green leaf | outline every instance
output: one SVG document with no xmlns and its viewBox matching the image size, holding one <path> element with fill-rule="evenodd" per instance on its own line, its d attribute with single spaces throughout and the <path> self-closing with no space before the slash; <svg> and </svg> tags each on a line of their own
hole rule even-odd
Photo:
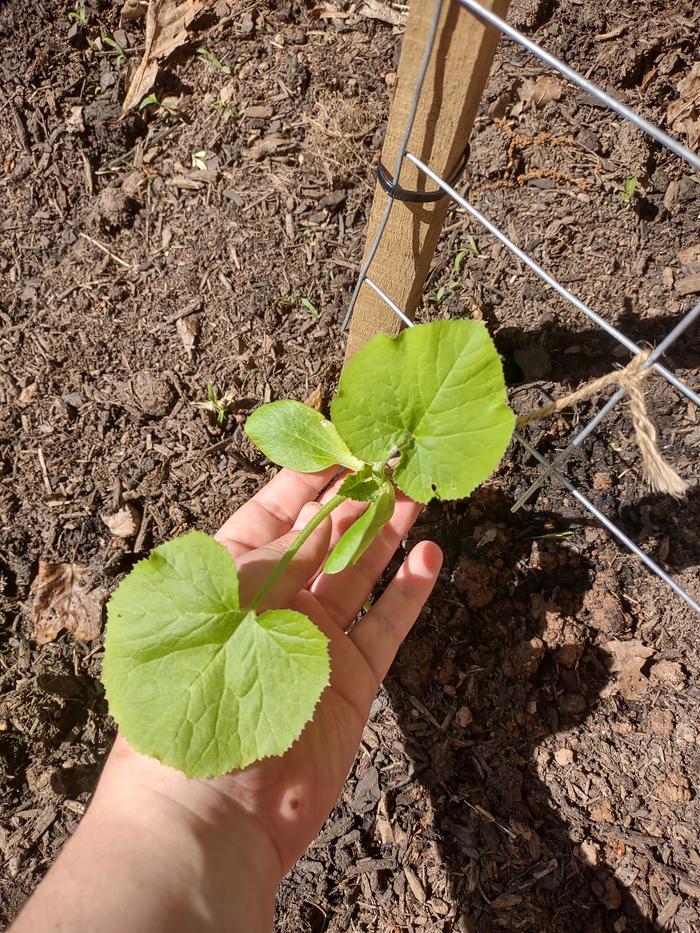
<svg viewBox="0 0 700 933">
<path fill-rule="evenodd" d="M 239 607 L 236 565 L 226 549 L 207 535 L 195 531 L 156 548 L 147 560 L 140 562 L 119 586 L 109 602 L 103 676 L 110 712 L 133 748 L 181 770 L 190 777 L 209 777 L 239 768 L 263 757 L 283 754 L 302 732 L 328 682 L 330 666 L 326 638 L 306 616 L 288 609 L 257 614 Z"/>
<path fill-rule="evenodd" d="M 330 574 L 337 573 L 356 563 L 392 516 L 395 504 L 395 492 L 392 484 L 385 481 L 378 496 L 371 502 L 366 510 L 341 537 L 332 550 L 323 568 L 324 572 Z"/>
<path fill-rule="evenodd" d="M 353 470 L 359 470 L 364 464 L 352 454 L 334 426 L 318 412 L 303 403 L 292 400 L 282 400 L 261 406 L 247 419 L 244 430 L 253 443 L 274 463 L 301 472 L 315 472 L 337 464 Z"/>
<path fill-rule="evenodd" d="M 310 313 L 314 316 L 318 318 L 321 316 L 321 311 L 307 298 L 303 296 L 300 300 L 300 304 Z"/>
<path fill-rule="evenodd" d="M 340 434 L 355 455 L 371 463 L 383 463 L 398 450 L 401 456 L 394 474 L 395 482 L 407 495 L 421 503 L 433 498 L 454 499 L 465 497 L 493 471 L 505 451 L 513 432 L 515 419 L 507 403 L 502 366 L 493 342 L 482 324 L 471 320 L 450 320 L 414 326 L 393 338 L 378 334 L 353 357 L 341 376 L 339 391 L 332 405 L 332 418 Z"/>
<path fill-rule="evenodd" d="M 621 197 L 626 203 L 631 203 L 635 195 L 639 183 L 637 177 L 631 177 L 623 182 Z"/>
<path fill-rule="evenodd" d="M 141 100 L 138 106 L 138 110 L 141 111 L 150 105 L 159 103 L 158 99 L 155 93 L 150 93 Z"/>
<path fill-rule="evenodd" d="M 355 501 L 370 501 L 375 499 L 385 482 L 385 478 L 374 470 L 370 464 L 366 464 L 359 470 L 346 476 L 337 493 Z"/>
</svg>

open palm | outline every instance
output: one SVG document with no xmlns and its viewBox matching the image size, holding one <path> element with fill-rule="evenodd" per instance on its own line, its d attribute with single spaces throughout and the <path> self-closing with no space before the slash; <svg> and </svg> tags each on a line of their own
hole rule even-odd
<svg viewBox="0 0 700 933">
<path fill-rule="evenodd" d="M 284 874 L 309 845 L 335 803 L 353 761 L 373 699 L 397 651 L 433 588 L 443 558 L 438 546 L 425 541 L 415 547 L 374 607 L 347 633 L 421 507 L 399 495 L 394 515 L 355 566 L 332 576 L 319 571 L 330 549 L 367 504 L 346 500 L 308 537 L 264 602 L 263 609 L 288 607 L 308 615 L 329 639 L 332 678 L 304 732 L 284 756 L 266 759 L 245 769 L 208 781 L 190 781 L 180 774 L 132 751 L 120 737 L 105 776 L 115 776 L 126 763 L 128 775 L 187 806 L 201 808 L 202 798 L 211 793 L 237 813 L 246 815 L 275 851 Z M 337 482 L 315 501 L 336 471 L 332 469 L 310 475 L 283 470 L 225 523 L 215 537 L 226 546 L 237 562 L 241 604 L 248 605 L 280 558 L 316 510 L 336 492 Z"/>
</svg>

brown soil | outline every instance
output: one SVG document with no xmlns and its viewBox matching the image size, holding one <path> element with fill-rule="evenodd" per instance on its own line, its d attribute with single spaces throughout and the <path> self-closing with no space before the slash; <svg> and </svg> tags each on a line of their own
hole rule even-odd
<svg viewBox="0 0 700 933">
<path fill-rule="evenodd" d="M 6 619 L 0 631 L 0 914 L 3 927 L 16 914 L 81 818 L 113 735 L 98 678 L 101 648 L 64 634 L 41 647 L 28 633 L 38 559 L 82 565 L 92 586 L 110 589 L 147 548 L 193 525 L 211 531 L 263 482 L 270 468 L 245 441 L 239 425 L 258 403 L 282 396 L 332 395 L 342 356 L 341 320 L 364 242 L 366 218 L 400 44 L 400 30 L 358 14 L 359 4 L 246 3 L 227 0 L 161 74 L 158 99 L 177 98 L 176 110 L 118 119 L 125 72 L 112 52 L 91 49 L 86 41 L 119 29 L 119 4 L 97 0 L 84 28 L 71 23 L 69 2 L 6 3 L 0 13 L 2 243 L 0 315 L 0 596 Z M 376 702 L 348 785 L 318 840 L 281 887 L 277 929 L 285 931 L 697 930 L 700 926 L 698 618 L 591 521 L 563 488 L 550 484 L 516 516 L 509 507 L 537 474 L 532 461 L 515 445 L 497 475 L 467 502 L 427 508 L 408 542 L 432 535 L 447 552 L 441 582 Z M 570 87 L 559 100 L 517 113 L 522 81 L 543 74 L 534 60 L 503 42 L 483 103 L 464 187 L 488 216 L 636 341 L 658 342 L 689 305 L 679 251 L 698 242 L 698 177 Z M 528 407 L 629 357 L 545 289 L 457 211 L 449 217 L 421 315 L 471 314 L 487 321 L 504 356 L 516 406 Z M 662 123 L 696 52 L 700 13 L 692 2 L 629 3 L 521 0 L 510 20 L 650 118 Z M 570 478 L 698 597 L 698 486 L 684 503 L 645 494 L 629 426 L 621 408 L 566 468 Z M 698 480 L 699 412 L 658 379 L 649 383 L 649 403 L 666 453 L 686 479 Z M 528 430 L 542 453 L 556 452 L 591 410 L 586 408 Z M 674 348 L 668 364 L 697 385 L 698 331 Z M 103 521 L 127 502 L 139 513 L 139 535 L 116 539 Z M 209 382 L 230 401 L 223 426 L 203 408 Z M 123 25 L 127 62 L 138 58 L 142 26 Z M 232 69 L 226 76 L 193 52 L 203 44 Z M 623 182 L 636 176 L 639 187 L 630 205 L 620 197 Z"/>
</svg>

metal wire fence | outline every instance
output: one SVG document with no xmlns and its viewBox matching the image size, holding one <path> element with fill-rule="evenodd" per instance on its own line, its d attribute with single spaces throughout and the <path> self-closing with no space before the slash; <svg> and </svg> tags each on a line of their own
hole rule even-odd
<svg viewBox="0 0 700 933">
<path fill-rule="evenodd" d="M 434 49 L 443 3 L 456 3 L 495 28 L 613 112 L 633 124 L 663 147 L 700 172 L 700 157 L 551 54 L 492 12 L 473 0 L 436 0 L 429 33 L 396 161 L 393 180 L 398 181 L 405 160 L 409 161 L 453 201 L 491 234 L 529 269 L 571 305 L 634 355 L 641 353 L 642 349 L 603 316 L 577 297 L 522 249 L 449 183 L 409 150 L 409 143 L 424 80 Z M 597 412 L 550 463 L 517 431 L 514 437 L 544 468 L 536 480 L 513 506 L 512 512 L 522 507 L 547 479 L 553 479 L 567 489 L 579 504 L 586 510 L 693 609 L 700 614 L 700 603 L 690 594 L 562 473 L 560 468 L 574 451 L 583 444 L 607 416 L 625 398 L 625 390 L 621 387 Z M 344 322 L 346 327 L 361 289 L 371 288 L 408 327 L 415 323 L 368 275 L 396 199 L 388 186 L 386 205 L 375 236 L 360 270 Z M 691 308 L 658 344 L 641 368 L 651 367 L 679 392 L 700 407 L 700 395 L 658 361 L 671 346 L 700 316 L 700 302 Z"/>
</svg>

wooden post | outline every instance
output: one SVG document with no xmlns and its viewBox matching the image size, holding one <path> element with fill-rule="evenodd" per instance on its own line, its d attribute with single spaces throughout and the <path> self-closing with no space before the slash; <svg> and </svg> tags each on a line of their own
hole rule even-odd
<svg viewBox="0 0 700 933">
<path fill-rule="evenodd" d="M 493 58 L 500 33 L 452 0 L 444 0 L 432 56 L 425 78 L 408 149 L 448 181 L 464 153 Z M 444 196 L 440 201 L 420 204 L 395 201 L 368 276 L 411 317 L 420 298 L 449 204 L 449 198 Z M 435 9 L 433 0 L 412 0 L 402 47 L 395 91 L 382 153 L 382 162 L 390 174 L 394 169 Z M 361 289 L 353 312 L 346 351 L 346 361 L 377 332 L 398 333 L 402 322 L 366 284 Z M 412 163 L 405 160 L 399 181 L 405 189 L 424 191 L 435 187 Z M 377 185 L 370 216 L 366 250 L 370 247 L 385 208 L 388 195 Z M 510 0 L 482 0 L 483 6 L 504 17 Z"/>
</svg>

